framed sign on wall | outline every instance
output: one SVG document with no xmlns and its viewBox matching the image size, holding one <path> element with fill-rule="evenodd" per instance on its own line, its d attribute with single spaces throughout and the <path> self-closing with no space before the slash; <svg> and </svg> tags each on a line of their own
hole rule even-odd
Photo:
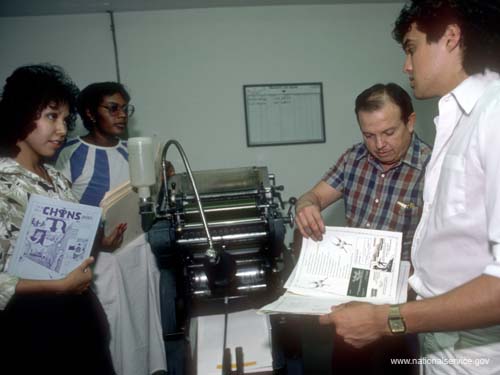
<svg viewBox="0 0 500 375">
<path fill-rule="evenodd" d="M 316 82 L 312 83 L 262 84 L 243 85 L 247 142 L 247 147 L 316 143 L 322 143 L 326 142 L 325 135 L 323 95 L 322 83 Z"/>
</svg>

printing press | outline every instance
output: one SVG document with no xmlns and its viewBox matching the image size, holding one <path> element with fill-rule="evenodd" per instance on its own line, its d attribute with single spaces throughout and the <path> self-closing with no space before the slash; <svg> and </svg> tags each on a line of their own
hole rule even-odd
<svg viewBox="0 0 500 375">
<path fill-rule="evenodd" d="M 205 253 L 208 242 L 203 223 L 187 173 L 179 174 L 169 178 L 167 201 L 163 201 L 160 210 L 166 219 L 150 228 L 149 236 L 154 245 L 156 254 L 161 268 L 168 268 L 179 255 L 185 269 L 185 294 L 196 302 L 215 300 L 226 297 L 241 298 L 258 294 L 276 286 L 279 266 L 277 263 L 281 257 L 285 232 L 285 223 L 290 221 L 288 217 L 283 217 L 280 211 L 280 187 L 275 187 L 273 177 L 268 175 L 266 166 L 194 172 L 198 187 L 201 201 L 214 247 L 219 248 L 222 254 L 218 264 L 212 264 Z M 161 237 L 161 244 L 157 244 L 155 239 L 157 226 Z"/>
<path fill-rule="evenodd" d="M 276 186 L 274 176 L 268 173 L 267 167 L 246 167 L 192 172 L 187 158 L 178 141 L 172 140 L 165 144 L 162 154 L 161 186 L 155 201 L 143 193 L 140 206 L 143 228 L 148 234 L 148 240 L 157 259 L 161 274 L 160 285 L 160 302 L 162 309 L 162 322 L 165 339 L 169 372 L 185 374 L 184 366 L 187 350 L 184 344 L 187 338 L 190 318 L 203 315 L 220 314 L 260 307 L 278 297 L 285 279 L 294 265 L 289 252 L 284 245 L 286 226 L 293 224 L 292 209 L 295 199 L 291 197 L 287 214 L 283 214 L 285 205 L 281 197 L 283 186 Z M 167 177 L 166 152 L 171 145 L 175 146 L 181 155 L 186 172 Z M 141 185 L 131 176 L 132 184 L 138 187 L 141 196 Z M 133 158 L 134 148 L 129 139 L 129 152 Z"/>
</svg>

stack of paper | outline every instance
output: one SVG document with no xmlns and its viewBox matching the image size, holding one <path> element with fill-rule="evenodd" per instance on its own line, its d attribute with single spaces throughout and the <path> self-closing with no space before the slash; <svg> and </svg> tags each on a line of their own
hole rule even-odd
<svg viewBox="0 0 500 375">
<path fill-rule="evenodd" d="M 400 262 L 402 233 L 396 232 L 337 227 L 327 227 L 322 241 L 316 242 L 310 239 L 304 239 L 298 263 L 285 285 L 287 292 L 276 301 L 262 308 L 259 313 L 289 313 L 315 315 L 329 313 L 330 307 L 352 301 L 360 301 L 380 304 L 405 302 L 407 295 L 407 284 L 410 267 L 409 262 Z"/>
<path fill-rule="evenodd" d="M 107 192 L 100 203 L 103 213 L 105 235 L 108 236 L 120 223 L 127 223 L 127 229 L 124 234 L 124 239 L 121 247 L 126 245 L 135 239 L 143 233 L 141 222 L 141 217 L 139 211 L 139 198 L 138 194 L 128 181 L 108 192 Z"/>
<path fill-rule="evenodd" d="M 272 371 L 271 329 L 268 317 L 257 314 L 256 310 L 247 310 L 240 312 L 228 314 L 226 347 L 230 349 L 231 355 L 232 369 L 236 371 L 236 348 L 241 347 L 243 351 L 244 374 Z M 214 315 L 195 318 L 194 324 L 197 330 L 196 344 L 197 370 L 197 375 L 220 375 L 222 368 L 224 323 L 224 315 Z"/>
</svg>

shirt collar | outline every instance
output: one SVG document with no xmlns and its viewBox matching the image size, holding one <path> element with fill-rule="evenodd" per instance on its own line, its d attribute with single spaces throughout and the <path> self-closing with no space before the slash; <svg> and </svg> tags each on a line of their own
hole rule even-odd
<svg viewBox="0 0 500 375">
<path fill-rule="evenodd" d="M 411 167 L 421 170 L 425 167 L 424 162 L 420 156 L 421 149 L 419 136 L 418 138 L 415 132 L 412 135 L 411 141 L 407 151 L 405 155 L 401 160 L 396 166 L 402 165 L 402 163 L 406 164 Z M 356 157 L 357 162 L 358 161 L 366 156 L 370 162 L 371 162 L 377 166 L 381 166 L 377 159 L 370 154 L 363 142 Z"/>
<path fill-rule="evenodd" d="M 447 95 L 453 96 L 463 111 L 468 115 L 470 114 L 477 102 L 491 82 L 500 78 L 499 74 L 491 71 L 487 69 L 484 74 L 482 73 L 476 74 L 471 76 L 466 79 Z"/>
<path fill-rule="evenodd" d="M 14 174 L 27 176 L 34 179 L 39 180 L 43 180 L 39 176 L 25 168 L 21 165 L 14 159 L 7 157 L 0 157 L 0 173 L 7 174 Z M 57 178 L 57 173 L 55 169 L 51 166 L 47 164 L 43 164 L 48 173 L 53 180 L 56 176 Z"/>
<path fill-rule="evenodd" d="M 0 172 L 4 174 L 24 174 L 25 168 L 21 167 L 21 165 L 14 160 L 14 159 L 6 157 L 2 157 L 1 159 L 0 157 Z"/>
</svg>

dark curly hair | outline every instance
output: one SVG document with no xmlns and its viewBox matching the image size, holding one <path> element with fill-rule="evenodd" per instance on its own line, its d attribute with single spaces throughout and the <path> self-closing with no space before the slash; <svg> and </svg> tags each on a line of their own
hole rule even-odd
<svg viewBox="0 0 500 375">
<path fill-rule="evenodd" d="M 79 92 L 78 88 L 61 67 L 49 64 L 39 64 L 23 66 L 15 70 L 6 80 L 0 100 L 0 156 L 15 157 L 21 150 L 15 145 L 19 141 L 24 140 L 35 128 L 35 121 L 40 118 L 41 113 L 50 103 L 61 104 L 67 104 L 69 108 L 69 116 L 66 123 L 69 129 L 73 128 L 77 113 L 76 104 L 76 98 Z"/>
<path fill-rule="evenodd" d="M 461 43 L 463 50 L 463 67 L 468 75 L 484 72 L 485 68 L 500 72 L 500 29 L 499 25 L 500 15 L 500 2 L 496 0 L 414 0 L 404 6 L 395 24 L 392 34 L 397 43 L 402 44 L 405 34 L 409 31 L 412 24 L 416 23 L 418 30 L 426 34 L 427 43 L 438 41 L 443 35 L 448 25 L 456 24 L 460 27 L 462 35 Z"/>
<path fill-rule="evenodd" d="M 401 119 L 406 125 L 410 116 L 414 111 L 411 98 L 407 92 L 400 86 L 394 83 L 383 84 L 379 83 L 368 88 L 358 95 L 355 102 L 355 113 L 359 120 L 359 111 L 370 112 L 381 109 L 385 104 L 388 101 L 387 98 L 400 108 Z"/>
<path fill-rule="evenodd" d="M 82 119 L 84 127 L 88 130 L 91 131 L 95 125 L 91 118 L 87 115 L 87 109 L 94 116 L 96 117 L 98 107 L 105 96 L 111 96 L 115 94 L 119 94 L 124 98 L 127 103 L 130 101 L 130 96 L 123 84 L 116 82 L 97 82 L 89 85 L 83 89 L 78 97 L 77 104 L 79 114 Z"/>
</svg>

